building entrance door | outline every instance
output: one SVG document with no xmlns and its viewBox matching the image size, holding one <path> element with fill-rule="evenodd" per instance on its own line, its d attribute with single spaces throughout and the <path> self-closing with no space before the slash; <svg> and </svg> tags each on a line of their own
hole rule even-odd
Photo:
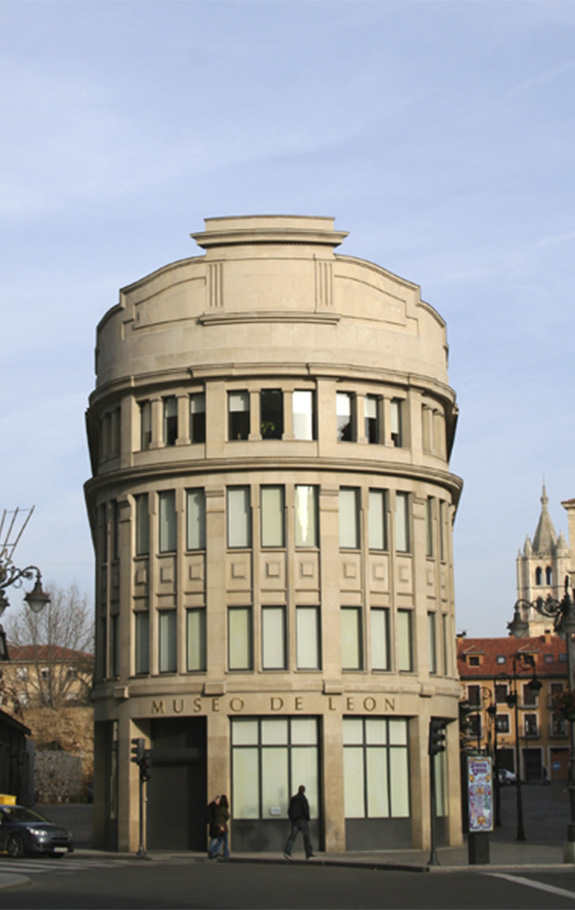
<svg viewBox="0 0 575 910">
<path fill-rule="evenodd" d="M 207 800 L 206 789 L 206 718 L 179 717 L 152 719 L 150 734 L 152 750 L 151 776 L 147 786 L 147 848 L 156 850 L 169 849 L 205 851 L 207 846 L 204 813 Z"/>
</svg>

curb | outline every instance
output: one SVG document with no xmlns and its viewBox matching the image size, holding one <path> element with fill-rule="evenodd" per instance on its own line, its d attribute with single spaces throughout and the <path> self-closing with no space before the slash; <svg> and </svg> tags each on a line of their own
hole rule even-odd
<svg viewBox="0 0 575 910">
<path fill-rule="evenodd" d="M 0 872 L 0 891 L 5 891 L 24 887 L 30 884 L 30 878 L 26 876 L 15 874 L 4 874 Z"/>
</svg>

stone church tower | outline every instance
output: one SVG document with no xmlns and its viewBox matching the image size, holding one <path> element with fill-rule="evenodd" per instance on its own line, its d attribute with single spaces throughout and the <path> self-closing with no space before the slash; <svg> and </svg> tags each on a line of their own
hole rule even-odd
<svg viewBox="0 0 575 910">
<path fill-rule="evenodd" d="M 548 595 L 560 601 L 563 596 L 565 577 L 569 575 L 571 560 L 569 547 L 562 532 L 557 535 L 548 511 L 548 499 L 544 485 L 541 498 L 541 512 L 533 540 L 527 536 L 523 549 L 519 551 L 516 562 L 517 566 L 517 598 L 532 602 L 540 598 L 546 599 Z M 553 620 L 540 615 L 534 609 L 526 610 L 524 617 L 529 623 L 529 636 L 538 636 L 553 630 Z M 562 503 L 566 509 L 569 503 Z"/>
</svg>

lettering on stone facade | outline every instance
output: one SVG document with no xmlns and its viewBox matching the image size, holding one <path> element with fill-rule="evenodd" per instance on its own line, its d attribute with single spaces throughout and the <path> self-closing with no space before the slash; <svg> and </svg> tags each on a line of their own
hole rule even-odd
<svg viewBox="0 0 575 910">
<path fill-rule="evenodd" d="M 166 715 L 219 713 L 228 711 L 233 714 L 250 713 L 265 713 L 265 706 L 258 700 L 253 707 L 242 696 L 234 695 L 227 701 L 221 697 L 210 697 L 196 696 L 189 700 L 184 697 L 174 698 L 166 703 L 166 699 L 152 699 L 151 715 Z M 348 713 L 387 713 L 396 711 L 395 698 L 386 696 L 328 695 L 325 704 L 328 712 L 344 711 Z M 301 713 L 307 710 L 310 714 L 322 712 L 318 709 L 317 696 L 306 699 L 305 695 L 283 696 L 269 696 L 266 707 L 270 712 L 288 714 L 295 712 Z"/>
</svg>

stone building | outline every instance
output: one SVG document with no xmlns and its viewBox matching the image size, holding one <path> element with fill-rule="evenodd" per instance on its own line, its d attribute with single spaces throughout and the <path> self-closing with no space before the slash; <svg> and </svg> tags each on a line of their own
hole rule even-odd
<svg viewBox="0 0 575 910">
<path fill-rule="evenodd" d="M 130 739 L 142 736 L 152 751 L 152 775 L 147 787 L 147 846 L 205 850 L 204 806 L 217 792 L 230 795 L 233 851 L 281 851 L 286 837 L 288 796 L 303 782 L 309 796 L 315 846 L 329 851 L 430 845 L 428 732 L 431 717 L 447 721 L 447 751 L 436 758 L 438 833 L 443 843 L 457 844 L 461 839 L 457 723 L 460 688 L 457 673 L 452 567 L 452 526 L 462 483 L 448 468 L 457 415 L 454 391 L 448 385 L 445 322 L 411 283 L 370 262 L 333 252 L 347 236 L 325 217 L 259 216 L 206 219 L 204 231 L 191 236 L 206 253 L 167 265 L 122 290 L 118 304 L 105 315 L 97 329 L 96 380 L 87 415 L 92 474 L 85 491 L 96 555 L 95 843 L 130 851 L 138 847 L 139 770 L 130 760 Z"/>
</svg>

